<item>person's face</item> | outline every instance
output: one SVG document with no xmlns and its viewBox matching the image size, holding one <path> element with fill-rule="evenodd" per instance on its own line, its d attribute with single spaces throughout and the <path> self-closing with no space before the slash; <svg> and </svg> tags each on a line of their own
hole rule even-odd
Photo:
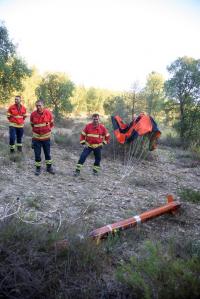
<svg viewBox="0 0 200 299">
<path fill-rule="evenodd" d="M 15 97 L 15 104 L 18 105 L 21 103 L 21 98 L 19 97 Z"/>
<path fill-rule="evenodd" d="M 93 122 L 93 123 L 96 127 L 99 123 L 99 117 L 97 116 L 92 118 Z"/>
<path fill-rule="evenodd" d="M 36 103 L 36 108 L 39 113 L 41 113 L 42 112 L 44 107 L 42 103 L 41 102 L 37 102 L 39 103 Z"/>
</svg>

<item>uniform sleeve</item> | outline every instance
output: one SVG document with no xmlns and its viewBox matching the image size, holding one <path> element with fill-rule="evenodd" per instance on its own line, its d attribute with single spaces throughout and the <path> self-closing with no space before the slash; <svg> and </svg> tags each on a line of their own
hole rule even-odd
<svg viewBox="0 0 200 299">
<path fill-rule="evenodd" d="M 84 144 L 86 140 L 87 130 L 87 126 L 85 126 L 85 127 L 81 133 L 80 138 L 80 143 L 83 144 Z"/>
<path fill-rule="evenodd" d="M 24 120 L 27 116 L 27 112 L 25 106 L 24 108 L 23 118 Z"/>
<path fill-rule="evenodd" d="M 11 111 L 11 107 L 9 107 L 7 111 L 7 118 L 9 119 L 12 114 Z"/>
<path fill-rule="evenodd" d="M 50 111 L 50 127 L 53 128 L 54 126 L 54 119 L 52 113 Z"/>
<path fill-rule="evenodd" d="M 31 112 L 30 119 L 30 123 L 33 128 L 34 123 L 33 125 L 33 116 Z"/>
<path fill-rule="evenodd" d="M 106 144 L 108 144 L 110 141 L 110 135 L 107 129 L 104 127 L 104 135 L 105 133 L 103 143 Z"/>
</svg>

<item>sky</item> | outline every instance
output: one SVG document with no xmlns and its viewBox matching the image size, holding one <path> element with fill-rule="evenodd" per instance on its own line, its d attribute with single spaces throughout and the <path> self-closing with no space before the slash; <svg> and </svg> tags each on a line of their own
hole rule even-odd
<svg viewBox="0 0 200 299">
<path fill-rule="evenodd" d="M 120 91 L 129 91 L 136 81 L 141 88 L 145 84 L 148 74 L 153 71 L 161 73 L 167 80 L 168 74 L 166 67 L 179 57 L 188 56 L 198 59 L 200 58 L 200 0 L 55 0 L 0 0 L 0 18 L 8 29 L 10 37 L 17 46 L 18 53 L 27 63 L 30 67 L 35 66 L 42 75 L 45 71 L 54 72 L 65 72 L 75 84 L 87 87 L 105 88 Z"/>
</svg>

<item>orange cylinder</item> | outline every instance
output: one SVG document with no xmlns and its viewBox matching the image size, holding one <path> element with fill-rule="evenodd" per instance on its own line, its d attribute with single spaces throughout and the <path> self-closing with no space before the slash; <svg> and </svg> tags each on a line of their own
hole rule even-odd
<svg viewBox="0 0 200 299">
<path fill-rule="evenodd" d="M 110 233 L 116 232 L 117 231 L 124 230 L 137 225 L 138 224 L 162 215 L 166 213 L 175 211 L 176 209 L 180 207 L 181 204 L 178 202 L 173 200 L 173 197 L 170 195 L 167 196 L 168 202 L 166 205 L 147 211 L 139 215 L 137 215 L 133 217 L 111 224 L 105 226 L 92 231 L 89 235 L 90 237 L 99 239 L 104 238 Z"/>
</svg>

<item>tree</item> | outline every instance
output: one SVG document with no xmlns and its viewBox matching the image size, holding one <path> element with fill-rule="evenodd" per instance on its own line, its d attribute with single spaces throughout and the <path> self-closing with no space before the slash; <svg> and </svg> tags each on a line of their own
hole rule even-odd
<svg viewBox="0 0 200 299">
<path fill-rule="evenodd" d="M 0 102 L 5 103 L 11 97 L 13 92 L 18 92 L 23 90 L 23 84 L 22 82 L 24 78 L 31 75 L 31 71 L 23 60 L 16 55 L 16 48 L 14 44 L 10 41 L 7 29 L 3 23 L 0 23 Z"/>
<path fill-rule="evenodd" d="M 54 115 L 57 120 L 61 117 L 61 112 L 65 112 L 69 113 L 73 111 L 73 107 L 71 103 L 70 98 L 72 96 L 75 86 L 73 82 L 69 80 L 67 76 L 65 74 L 61 73 L 47 73 L 40 84 L 36 90 L 36 93 L 38 97 L 44 99 L 45 103 L 46 104 L 51 108 L 53 108 Z"/>
<path fill-rule="evenodd" d="M 135 80 L 131 86 L 131 90 L 123 94 L 123 98 L 125 103 L 126 103 L 127 107 L 127 116 L 129 119 L 133 119 L 135 116 L 137 114 L 142 110 L 138 107 L 142 105 L 139 105 L 140 99 L 140 91 L 139 82 Z M 144 109 L 143 107 L 142 112 Z"/>
<path fill-rule="evenodd" d="M 97 92 L 95 88 L 92 87 L 88 89 L 86 95 L 86 100 L 87 110 L 90 115 L 91 113 L 99 110 L 100 104 L 100 98 L 98 96 Z"/>
<path fill-rule="evenodd" d="M 73 112 L 77 113 L 75 114 L 81 114 L 79 113 L 85 112 L 86 114 L 87 110 L 86 97 L 87 91 L 85 87 L 83 86 L 77 86 L 74 92 L 74 94 L 71 100 L 71 102 L 74 108 Z"/>
<path fill-rule="evenodd" d="M 41 82 L 42 78 L 37 69 L 36 68 L 32 68 L 32 73 L 31 77 L 25 78 L 23 81 L 24 90 L 23 91 L 21 94 L 24 100 L 24 102 L 25 106 L 32 110 L 34 109 L 36 100 L 37 100 L 37 97 L 35 92 L 37 87 L 38 87 Z"/>
<path fill-rule="evenodd" d="M 110 115 L 114 115 L 119 114 L 123 119 L 127 119 L 128 112 L 127 105 L 125 101 L 123 96 L 114 96 L 106 99 L 103 105 L 105 113 L 105 114 Z"/>
<path fill-rule="evenodd" d="M 178 131 L 183 142 L 186 139 L 191 129 L 191 126 L 195 126 L 196 115 L 198 114 L 199 109 L 200 87 L 200 60 L 196 60 L 193 58 L 187 57 L 185 56 L 176 60 L 167 68 L 171 76 L 171 78 L 165 82 L 165 88 L 167 96 L 172 100 L 178 105 L 180 120 L 178 120 L 176 128 Z"/>
<path fill-rule="evenodd" d="M 146 97 L 147 109 L 148 114 L 152 114 L 155 118 L 156 115 L 161 109 L 164 102 L 164 79 L 162 75 L 160 74 L 155 72 L 151 72 L 148 76 L 147 78 L 147 82 L 144 91 Z"/>
</svg>

